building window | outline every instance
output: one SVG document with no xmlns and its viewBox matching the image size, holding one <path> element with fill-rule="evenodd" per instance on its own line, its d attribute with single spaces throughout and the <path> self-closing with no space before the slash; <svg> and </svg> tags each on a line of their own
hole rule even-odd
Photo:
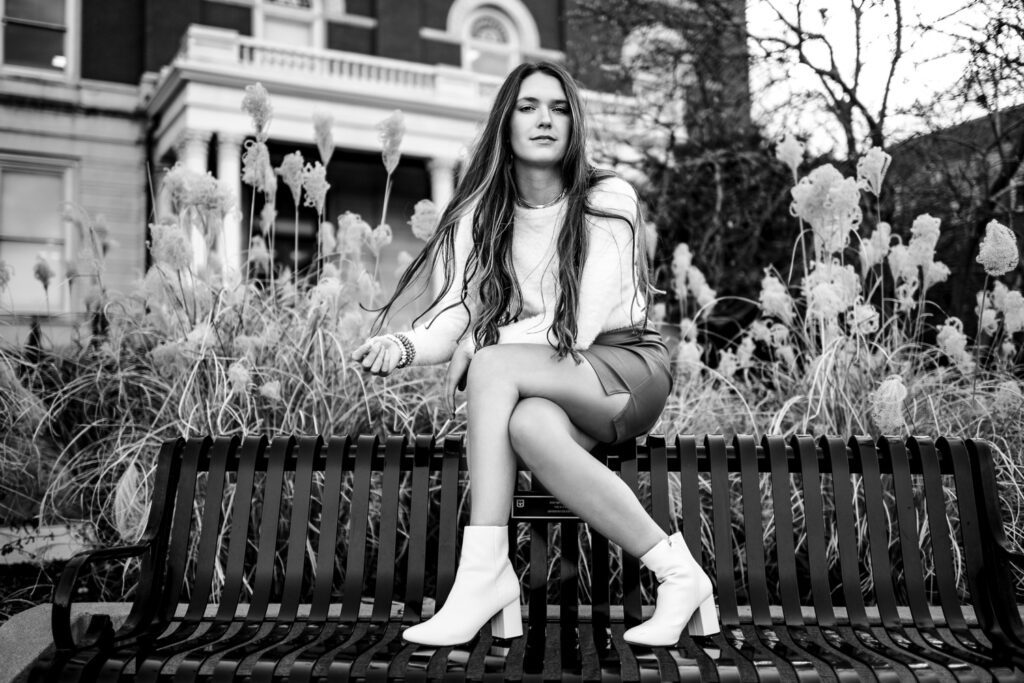
<svg viewBox="0 0 1024 683">
<path fill-rule="evenodd" d="M 311 22 L 270 15 L 265 18 L 263 38 L 269 41 L 283 43 L 300 47 L 304 47 L 313 45 L 312 27 Z"/>
<path fill-rule="evenodd" d="M 4 66 L 26 67 L 58 74 L 69 74 L 70 59 L 72 52 L 70 22 L 73 0 L 0 0 L 0 13 L 3 29 L 0 36 Z"/>
<path fill-rule="evenodd" d="M 344 0 L 254 0 L 253 33 L 256 38 L 297 47 L 324 48 L 326 44 L 326 18 L 342 16 L 346 10 Z"/>
<path fill-rule="evenodd" d="M 69 291 L 66 272 L 67 227 L 62 215 L 62 207 L 68 199 L 69 167 L 56 164 L 0 158 L 0 258 L 13 269 L 12 279 L 0 305 L 0 310 L 21 314 L 54 314 L 67 312 L 69 304 Z M 33 274 L 39 258 L 44 259 L 54 274 L 47 292 Z"/>
<path fill-rule="evenodd" d="M 465 34 L 463 38 L 463 66 L 474 72 L 502 77 L 522 61 L 519 33 L 515 24 L 508 15 L 494 8 L 482 6 L 470 14 L 465 26 Z"/>
</svg>

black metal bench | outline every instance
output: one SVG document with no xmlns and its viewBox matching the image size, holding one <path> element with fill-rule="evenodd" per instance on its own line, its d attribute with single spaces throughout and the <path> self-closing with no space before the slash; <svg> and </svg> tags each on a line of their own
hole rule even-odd
<svg viewBox="0 0 1024 683">
<path fill-rule="evenodd" d="M 1022 560 L 1005 549 L 991 452 L 984 442 L 918 439 L 885 441 L 796 438 L 679 438 L 670 444 L 652 435 L 644 445 L 596 451 L 649 503 L 655 519 L 667 530 L 680 522 L 690 548 L 714 548 L 703 560 L 715 582 L 723 632 L 713 637 L 682 637 L 676 648 L 632 648 L 620 635 L 651 607 L 649 579 L 636 560 L 624 558 L 572 518 L 513 523 L 517 569 L 523 573 L 527 635 L 510 641 L 495 641 L 486 629 L 465 647 L 427 649 L 403 643 L 400 630 L 430 612 L 430 596 L 443 601 L 454 578 L 465 481 L 461 439 L 387 438 L 196 439 L 167 442 L 160 453 L 147 529 L 140 543 L 78 555 L 68 565 L 53 599 L 53 631 L 56 647 L 38 662 L 31 677 L 40 680 L 534 680 L 763 681 L 782 680 L 1024 680 L 1024 637 L 1009 563 Z M 141 557 L 140 579 L 128 621 L 115 630 L 105 617 L 94 617 L 80 643 L 73 643 L 69 612 L 78 575 L 92 562 Z M 516 498 L 518 515 L 565 515 L 534 489 Z"/>
</svg>

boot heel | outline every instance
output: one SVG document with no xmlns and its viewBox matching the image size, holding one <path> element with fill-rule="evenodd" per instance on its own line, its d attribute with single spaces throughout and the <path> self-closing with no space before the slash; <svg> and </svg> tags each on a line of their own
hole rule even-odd
<svg viewBox="0 0 1024 683">
<path fill-rule="evenodd" d="M 688 624 L 687 629 L 689 635 L 694 636 L 706 636 L 716 634 L 720 632 L 720 628 L 713 596 L 706 599 L 693 614 Z"/>
<path fill-rule="evenodd" d="M 491 618 L 491 632 L 493 637 L 506 639 L 519 637 L 523 635 L 522 617 L 521 610 L 518 598 L 507 605 L 500 611 Z"/>
</svg>

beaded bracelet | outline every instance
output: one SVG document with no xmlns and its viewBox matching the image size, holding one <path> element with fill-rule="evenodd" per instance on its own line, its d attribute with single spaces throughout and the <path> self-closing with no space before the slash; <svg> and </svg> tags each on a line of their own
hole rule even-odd
<svg viewBox="0 0 1024 683">
<path fill-rule="evenodd" d="M 402 348 L 402 355 L 396 369 L 404 368 L 412 364 L 416 355 L 415 347 L 411 340 L 405 335 L 401 333 L 390 335 L 399 343 Z"/>
<path fill-rule="evenodd" d="M 399 359 L 395 369 L 399 369 L 405 367 L 408 362 L 408 354 L 406 348 L 397 337 L 395 334 L 390 334 L 386 336 L 388 339 L 396 344 L 400 351 Z"/>
</svg>

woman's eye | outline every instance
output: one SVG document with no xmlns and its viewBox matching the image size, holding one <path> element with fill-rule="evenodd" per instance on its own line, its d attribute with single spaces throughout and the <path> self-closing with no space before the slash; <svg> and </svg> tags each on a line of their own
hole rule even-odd
<svg viewBox="0 0 1024 683">
<path fill-rule="evenodd" d="M 531 111 L 535 108 L 531 105 L 522 105 L 518 108 L 520 112 L 526 112 Z"/>
<path fill-rule="evenodd" d="M 555 106 L 557 107 L 553 107 L 553 112 L 554 111 L 561 114 L 566 114 L 570 113 L 568 107 L 564 106 Z"/>
</svg>

